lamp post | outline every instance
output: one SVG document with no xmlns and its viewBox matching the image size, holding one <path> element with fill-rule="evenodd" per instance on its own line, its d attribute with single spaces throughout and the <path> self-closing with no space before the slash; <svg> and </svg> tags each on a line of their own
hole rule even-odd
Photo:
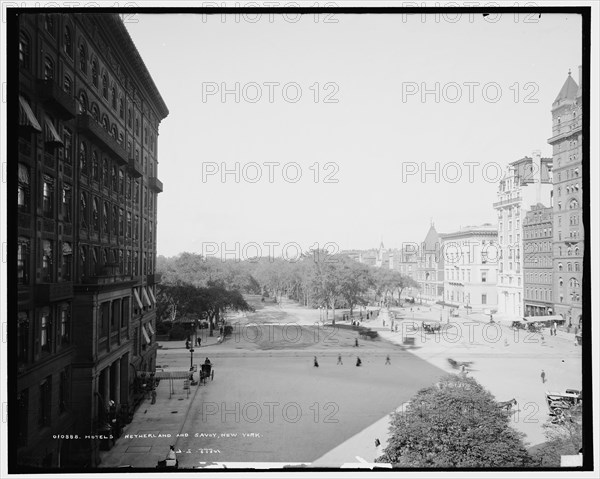
<svg viewBox="0 0 600 479">
<path fill-rule="evenodd" d="M 193 357 L 194 349 L 192 346 L 190 349 L 190 372 L 194 371 L 193 370 Z"/>
</svg>

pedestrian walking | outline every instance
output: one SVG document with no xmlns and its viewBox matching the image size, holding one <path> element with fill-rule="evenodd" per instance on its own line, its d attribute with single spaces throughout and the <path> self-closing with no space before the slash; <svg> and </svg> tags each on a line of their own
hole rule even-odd
<svg viewBox="0 0 600 479">
<path fill-rule="evenodd" d="M 157 394 L 155 389 L 153 389 L 152 391 L 151 398 L 152 396 L 151 404 L 155 404 L 156 402 L 156 396 Z"/>
<path fill-rule="evenodd" d="M 396 324 L 395 326 L 395 330 L 397 333 L 398 329 L 398 324 Z"/>
<path fill-rule="evenodd" d="M 341 353 L 340 355 L 339 353 L 338 358 L 337 365 L 343 365 Z"/>
<path fill-rule="evenodd" d="M 356 339 L 355 337 L 355 347 L 358 347 L 359 346 L 358 341 L 357 337 Z"/>
<path fill-rule="evenodd" d="M 316 356 L 314 356 L 314 367 L 319 367 L 319 364 Z"/>
<path fill-rule="evenodd" d="M 391 365 L 391 362 L 389 354 L 388 356 L 387 354 L 386 359 L 385 365 Z"/>
<path fill-rule="evenodd" d="M 200 347 L 201 345 L 201 338 L 199 337 L 197 337 L 197 346 Z"/>
<path fill-rule="evenodd" d="M 362 363 L 359 357 L 357 356 L 356 366 L 358 367 L 361 366 Z"/>
<path fill-rule="evenodd" d="M 541 373 L 541 377 L 542 383 L 545 383 L 546 381 L 546 374 L 544 370 L 542 370 Z"/>
</svg>

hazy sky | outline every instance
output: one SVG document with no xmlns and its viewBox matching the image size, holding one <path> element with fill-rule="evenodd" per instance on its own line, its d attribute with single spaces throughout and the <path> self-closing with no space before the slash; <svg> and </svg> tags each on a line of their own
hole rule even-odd
<svg viewBox="0 0 600 479">
<path fill-rule="evenodd" d="M 171 113 L 160 126 L 158 175 L 165 185 L 158 202 L 158 254 L 173 255 L 183 251 L 203 252 L 213 243 L 234 250 L 236 244 L 258 243 L 265 254 L 268 242 L 295 243 L 306 249 L 315 244 L 336 243 L 340 249 L 377 247 L 382 237 L 386 247 L 399 247 L 403 241 L 423 241 L 432 217 L 439 232 L 450 232 L 468 224 L 494 223 L 497 168 L 540 149 L 543 156 L 552 156 L 547 140 L 551 135 L 551 105 L 571 69 L 577 83 L 581 54 L 581 22 L 579 16 L 543 14 L 540 19 L 521 16 L 446 18 L 433 16 L 367 15 L 306 16 L 301 18 L 180 15 L 136 15 L 125 23 Z M 222 165 L 234 172 L 237 164 L 240 174 L 238 183 L 233 173 L 221 178 Z M 420 176 L 423 164 L 433 173 L 437 162 L 440 175 Z M 232 92 L 222 99 L 223 86 Z M 263 176 L 255 182 L 258 166 Z M 327 175 L 338 183 L 324 182 Z M 217 174 L 202 177 L 218 168 Z M 462 179 L 451 182 L 459 172 Z"/>
</svg>

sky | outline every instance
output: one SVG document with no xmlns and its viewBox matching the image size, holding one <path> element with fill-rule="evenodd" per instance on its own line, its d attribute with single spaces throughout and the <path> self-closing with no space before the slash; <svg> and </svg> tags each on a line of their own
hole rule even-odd
<svg viewBox="0 0 600 479">
<path fill-rule="evenodd" d="M 158 175 L 165 187 L 158 201 L 158 255 L 172 256 L 185 251 L 216 255 L 226 253 L 242 259 L 259 253 L 289 256 L 299 248 L 326 247 L 331 251 L 375 248 L 383 241 L 388 249 L 423 240 L 433 220 L 438 232 L 449 233 L 463 226 L 496 222 L 493 207 L 502 167 L 539 149 L 544 157 L 550 157 L 551 105 L 570 71 L 579 84 L 578 66 L 582 64 L 580 16 L 561 14 L 544 14 L 538 18 L 505 14 L 497 17 L 464 16 L 460 17 L 383 15 L 279 16 L 136 14 L 124 22 L 171 113 L 160 125 L 158 147 Z"/>
</svg>

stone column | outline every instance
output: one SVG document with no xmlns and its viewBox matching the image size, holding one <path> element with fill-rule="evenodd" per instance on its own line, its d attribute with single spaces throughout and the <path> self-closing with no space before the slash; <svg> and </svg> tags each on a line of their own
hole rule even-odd
<svg viewBox="0 0 600 479">
<path fill-rule="evenodd" d="M 114 397 L 112 398 L 115 402 L 117 406 L 120 404 L 121 397 L 120 388 L 121 384 L 120 369 L 121 363 L 120 358 L 113 363 L 114 373 L 114 382 L 113 380 L 114 388 Z"/>
</svg>

